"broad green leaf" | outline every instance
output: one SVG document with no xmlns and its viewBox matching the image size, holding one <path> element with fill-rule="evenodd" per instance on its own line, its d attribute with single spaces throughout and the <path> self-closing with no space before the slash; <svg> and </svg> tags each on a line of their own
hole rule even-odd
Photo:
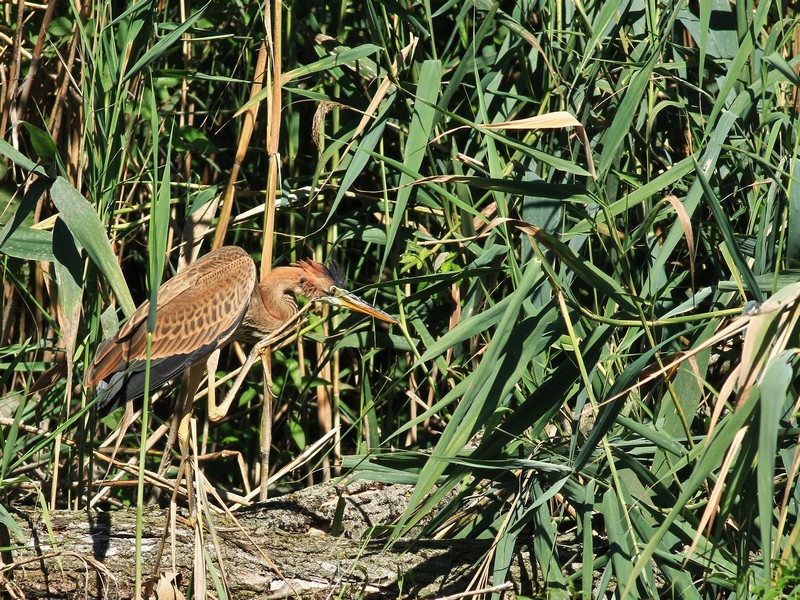
<svg viewBox="0 0 800 600">
<path fill-rule="evenodd" d="M 449 331 L 432 345 L 416 360 L 414 367 L 424 363 L 446 352 L 450 347 L 484 331 L 495 325 L 502 317 L 512 301 L 513 297 L 509 296 L 484 311 L 471 315 L 459 322 L 457 326 Z"/>
<path fill-rule="evenodd" d="M 658 475 L 664 474 L 672 458 L 667 455 L 667 451 L 675 457 L 683 454 L 674 440 L 686 438 L 686 426 L 691 427 L 698 415 L 697 410 L 705 392 L 703 385 L 707 372 L 712 349 L 706 349 L 691 360 L 683 362 L 674 376 L 670 386 L 663 394 L 657 420 L 660 424 L 658 430 L 653 432 L 670 440 L 658 445 L 662 448 L 655 454 L 652 470 Z M 710 320 L 707 326 L 693 342 L 695 347 L 702 345 L 713 336 L 718 325 L 718 321 Z"/>
<path fill-rule="evenodd" d="M 602 509 L 609 542 L 612 546 L 611 555 L 615 574 L 619 581 L 628 581 L 632 580 L 631 573 L 632 560 L 636 552 L 631 542 L 631 533 L 627 519 L 628 507 L 624 506 L 616 490 L 608 489 L 603 496 Z M 643 588 L 639 587 L 639 593 L 644 592 Z M 641 582 L 636 583 L 641 587 Z"/>
<path fill-rule="evenodd" d="M 89 256 L 108 281 L 124 313 L 129 316 L 134 312 L 135 306 L 120 268 L 105 232 L 105 229 L 93 207 L 73 186 L 62 177 L 57 177 L 51 188 L 51 196 L 61 218 L 78 243 L 84 248 Z"/>
<path fill-rule="evenodd" d="M 33 211 L 50 184 L 50 179 L 42 177 L 32 183 L 24 195 L 21 202 L 17 203 L 13 198 L 6 207 L 6 212 L 2 217 L 7 220 L 0 229 L 0 253 L 19 258 L 31 260 L 52 260 L 52 233 L 45 230 L 33 229 Z"/>
<path fill-rule="evenodd" d="M 611 217 L 618 217 L 630 210 L 638 207 L 653 196 L 658 194 L 662 194 L 677 182 L 693 171 L 694 163 L 691 157 L 684 159 L 662 174 L 633 191 L 621 199 L 610 204 L 606 211 Z M 570 237 L 587 233 L 594 227 L 595 221 L 584 219 L 579 222 L 566 233 L 564 237 Z M 600 213 L 596 223 L 608 226 L 604 213 Z"/>
<path fill-rule="evenodd" d="M 14 148 L 4 140 L 0 139 L 0 155 L 6 156 L 9 159 L 24 170 L 34 173 L 42 177 L 49 177 L 43 167 L 32 161 Z"/>
<path fill-rule="evenodd" d="M 10 234 L 0 246 L 0 254 L 4 254 L 10 256 L 26 260 L 33 260 L 51 262 L 53 261 L 53 237 L 52 232 L 43 230 L 38 230 L 27 227 L 19 227 Z"/>
<path fill-rule="evenodd" d="M 793 69 L 790 63 L 786 61 L 784 57 L 779 52 L 775 52 L 763 58 L 764 62 L 774 67 L 784 77 L 795 86 L 800 86 L 800 79 Z"/>
<path fill-rule="evenodd" d="M 56 158 L 57 152 L 55 144 L 52 138 L 48 132 L 37 127 L 27 122 L 22 122 L 22 124 L 28 132 L 34 150 L 39 158 L 44 160 L 48 163 L 53 162 Z"/>
<path fill-rule="evenodd" d="M 419 516 L 412 516 L 432 490 L 438 479 L 448 465 L 448 460 L 460 452 L 481 423 L 491 415 L 486 413 L 493 409 L 489 399 L 496 403 L 508 393 L 508 389 L 515 386 L 519 376 L 525 371 L 529 357 L 519 356 L 526 350 L 531 351 L 531 344 L 525 345 L 529 335 L 533 334 L 533 329 L 521 330 L 516 323 L 522 303 L 541 275 L 540 269 L 535 261 L 531 261 L 527 267 L 518 288 L 512 296 L 513 300 L 496 330 L 491 343 L 483 359 L 472 375 L 476 384 L 468 388 L 420 474 L 418 484 L 412 494 L 406 511 L 401 519 L 399 532 L 405 531 L 418 520 Z M 430 504 L 434 494 L 426 503 Z M 509 367 L 517 371 L 511 373 Z"/>
<path fill-rule="evenodd" d="M 653 53 L 649 60 L 638 68 L 628 68 L 631 74 L 630 81 L 625 90 L 623 98 L 614 114 L 613 121 L 604 134 L 602 142 L 603 148 L 598 165 L 598 173 L 601 177 L 607 174 L 613 162 L 617 159 L 619 147 L 628 134 L 633 120 L 644 100 L 644 95 L 653 71 L 659 58 L 658 53 Z"/>
<path fill-rule="evenodd" d="M 57 219 L 53 232 L 54 268 L 55 279 L 58 289 L 57 297 L 58 305 L 58 318 L 62 339 L 66 352 L 67 367 L 68 371 L 67 386 L 71 393 L 72 370 L 75 357 L 75 349 L 78 332 L 81 322 L 82 301 L 84 289 L 83 272 L 83 261 L 73 236 L 61 219 Z"/>
<path fill-rule="evenodd" d="M 668 589 L 679 597 L 700 600 L 702 597 L 693 584 L 691 574 L 687 572 L 682 562 L 681 557 L 675 554 L 674 549 L 682 544 L 683 536 L 679 536 L 670 531 L 664 535 L 662 546 L 656 550 L 656 555 L 659 556 L 658 566 L 661 573 L 669 582 Z M 653 508 L 640 503 L 637 499 L 628 497 L 629 502 L 633 502 L 632 510 L 628 511 L 628 516 L 633 526 L 638 544 L 641 545 L 652 538 L 654 530 Z M 653 569 L 647 569 L 648 584 L 651 589 L 655 589 L 656 585 L 653 579 Z M 663 584 L 657 586 L 662 590 Z"/>
<path fill-rule="evenodd" d="M 376 119 L 372 127 L 363 137 L 359 142 L 351 161 L 345 173 L 336 196 L 329 210 L 325 223 L 326 226 L 334 217 L 338 206 L 356 180 L 361 174 L 370 157 L 370 153 L 380 142 L 382 138 L 386 123 L 385 116 L 389 109 L 391 103 L 387 101 L 387 105 L 383 109 Z"/>
<path fill-rule="evenodd" d="M 537 534 L 533 539 L 533 544 L 535 555 L 544 576 L 546 593 L 547 597 L 557 599 L 561 598 L 565 600 L 571 597 L 565 576 L 565 565 L 561 563 L 559 553 L 557 549 L 558 531 L 555 521 L 550 513 L 549 503 L 540 503 L 534 509 L 534 521 Z M 540 485 L 536 482 L 533 486 L 539 498 L 544 495 Z"/>
<path fill-rule="evenodd" d="M 210 2 L 201 7 L 187 18 L 181 24 L 170 31 L 160 39 L 150 48 L 144 54 L 125 74 L 122 80 L 123 83 L 138 75 L 143 69 L 159 59 L 170 50 L 173 45 L 180 40 L 184 33 L 194 25 L 199 20 L 210 3 Z"/>
<path fill-rule="evenodd" d="M 331 55 L 322 58 L 312 63 L 284 72 L 281 79 L 281 85 L 286 86 L 295 80 L 303 78 L 318 72 L 326 72 L 338 67 L 349 66 L 380 51 L 380 47 L 372 44 L 364 44 L 353 48 L 339 47 L 334 50 Z M 252 106 L 264 101 L 272 93 L 270 89 L 266 87 L 247 100 L 236 112 L 236 116 L 240 115 L 249 110 Z M 287 91 L 312 98 L 316 100 L 323 100 L 322 96 L 313 92 L 297 88 L 287 88 Z"/>
<path fill-rule="evenodd" d="M 0 459 L 0 483 L 8 477 L 9 473 L 13 468 L 12 460 L 19 454 L 18 442 L 19 438 L 20 427 L 26 409 L 27 399 L 27 394 L 20 394 L 18 403 L 14 409 L 14 416 L 12 422 L 4 427 L 2 434 L 3 453 Z M 13 356 L 7 370 L 0 378 L 0 383 L 6 386 L 8 379 L 13 375 L 16 368 L 23 360 L 23 353 L 19 353 L 15 356 Z"/>
<path fill-rule="evenodd" d="M 739 430 L 750 417 L 758 402 L 747 402 L 725 420 L 706 444 L 696 447 L 694 454 L 698 455 L 692 473 L 683 485 L 683 489 L 675 504 L 669 511 L 649 542 L 640 551 L 626 580 L 620 582 L 622 590 L 620 596 L 622 600 L 632 597 L 635 592 L 636 578 L 648 564 L 657 548 L 661 545 L 663 537 L 683 513 L 687 503 L 704 483 L 707 477 L 721 464 L 730 445 Z"/>
<path fill-rule="evenodd" d="M 793 385 L 796 380 L 796 374 L 793 365 L 797 354 L 795 349 L 783 351 L 772 359 L 767 365 L 760 383 L 761 393 L 759 427 L 758 433 L 757 480 L 758 517 L 762 551 L 765 557 L 775 560 L 781 551 L 780 544 L 775 542 L 772 534 L 775 508 L 775 460 L 779 438 L 782 434 L 781 419 L 787 405 L 791 406 L 795 399 Z M 770 560 L 765 560 L 763 566 L 763 576 L 765 581 L 769 581 L 771 574 Z"/>
<path fill-rule="evenodd" d="M 754 50 L 754 35 L 739 36 L 739 44 L 736 54 L 729 66 L 723 82 L 716 96 L 716 100 L 706 123 L 706 131 L 709 135 L 718 128 L 717 119 L 729 100 L 729 95 L 740 82 L 741 75 L 752 58 Z M 747 25 L 754 31 L 760 31 L 768 18 L 770 7 L 769 3 L 759 3 L 753 16 L 753 21 Z M 734 112 L 733 105 L 730 110 Z"/>
<path fill-rule="evenodd" d="M 622 373 L 618 375 L 606 395 L 610 400 L 604 401 L 597 418 L 580 452 L 575 461 L 575 470 L 581 470 L 591 458 L 594 450 L 602 438 L 607 435 L 614 424 L 619 413 L 623 409 L 624 398 L 618 396 L 630 388 L 642 375 L 643 371 L 652 364 L 655 354 L 672 340 L 688 333 L 688 331 L 682 331 L 665 340 L 655 347 L 650 349 L 628 365 Z"/>
<path fill-rule="evenodd" d="M 786 249 L 786 258 L 789 266 L 800 266 L 800 159 L 795 157 L 792 161 L 790 171 L 792 175 L 788 182 L 788 205 L 787 209 L 788 213 Z"/>
<path fill-rule="evenodd" d="M 6 527 L 20 545 L 26 543 L 27 539 L 24 533 L 19 525 L 11 514 L 2 503 L 0 506 L 0 524 Z"/>
<path fill-rule="evenodd" d="M 143 12 L 151 8 L 152 4 L 151 0 L 138 0 L 125 7 L 121 13 L 108 23 L 107 28 L 113 28 L 129 17 L 138 17 L 137 13 Z"/>
<path fill-rule="evenodd" d="M 761 291 L 768 294 L 773 293 L 794 283 L 800 282 L 800 269 L 789 269 L 778 272 L 755 276 L 755 280 L 756 284 Z M 723 291 L 736 291 L 740 288 L 735 281 L 729 280 L 719 282 L 719 289 Z"/>
<path fill-rule="evenodd" d="M 723 145 L 727 140 L 728 134 L 736 121 L 736 115 L 731 112 L 724 112 L 706 145 L 699 164 L 706 175 L 715 171 Z M 656 272 L 664 266 L 675 249 L 684 237 L 684 231 L 677 221 L 671 228 L 664 242 L 659 255 L 651 267 L 651 272 Z M 692 218 L 703 197 L 703 186 L 699 179 L 695 179 L 682 203 L 688 215 Z M 645 289 L 650 290 L 656 285 L 649 279 L 645 285 Z M 685 160 L 696 169 L 696 162 L 694 157 L 690 157 Z"/>
<path fill-rule="evenodd" d="M 437 111 L 435 107 L 439 92 L 442 74 L 442 66 L 440 62 L 435 60 L 427 60 L 421 65 L 417 87 L 413 114 L 405 144 L 403 161 L 410 171 L 417 172 L 427 151 L 429 142 L 433 136 L 433 130 Z M 409 185 L 414 181 L 407 173 L 403 173 L 400 178 L 399 189 L 395 199 L 392 220 L 387 235 L 387 242 L 381 266 L 385 265 L 391 252 L 393 252 L 394 241 L 403 220 L 402 216 L 405 212 L 411 196 L 412 189 Z"/>
<path fill-rule="evenodd" d="M 314 73 L 325 71 L 329 71 L 335 67 L 348 66 L 360 60 L 379 52 L 381 48 L 373 44 L 363 44 L 353 48 L 341 46 L 334 49 L 331 53 L 331 55 L 314 62 L 283 73 L 282 80 L 282 85 L 286 85 L 296 79 L 302 78 Z M 248 104 L 253 103 L 254 98 L 249 101 Z M 239 110 L 240 113 L 245 107 Z"/>
<path fill-rule="evenodd" d="M 594 58 L 601 48 L 600 40 L 602 36 L 606 36 L 614 22 L 620 19 L 622 14 L 626 13 L 631 3 L 631 0 L 613 0 L 602 3 L 600 10 L 595 13 L 594 19 L 590 26 L 591 36 L 586 45 L 586 52 L 582 58 L 578 71 L 583 71 L 588 61 Z"/>
<path fill-rule="evenodd" d="M 717 223 L 718 229 L 722 236 L 738 270 L 738 274 L 743 277 L 749 291 L 758 302 L 763 301 L 763 297 L 750 267 L 742 254 L 736 241 L 728 219 L 721 205 L 703 172 L 700 165 L 696 164 L 696 175 L 711 209 L 713 215 Z"/>
</svg>

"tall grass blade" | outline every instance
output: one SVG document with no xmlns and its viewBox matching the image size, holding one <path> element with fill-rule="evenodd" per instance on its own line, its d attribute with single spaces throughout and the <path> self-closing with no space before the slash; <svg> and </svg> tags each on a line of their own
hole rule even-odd
<svg viewBox="0 0 800 600">
<path fill-rule="evenodd" d="M 427 151 L 428 145 L 431 140 L 437 113 L 436 102 L 439 91 L 442 73 L 442 64 L 436 60 L 426 60 L 421 64 L 413 112 L 406 141 L 403 161 L 410 172 L 418 172 Z M 391 224 L 388 230 L 386 248 L 382 262 L 382 266 L 386 264 L 397 233 L 403 221 L 402 216 L 405 212 L 412 192 L 410 185 L 414 180 L 405 172 L 400 178 L 399 189 L 395 199 L 395 204 Z"/>
<path fill-rule="evenodd" d="M 137 62 L 126 71 L 122 79 L 122 83 L 124 83 L 140 74 L 144 69 L 159 59 L 169 51 L 193 25 L 199 21 L 210 4 L 210 1 L 193 13 L 180 24 L 161 38 L 140 57 Z"/>
<path fill-rule="evenodd" d="M 750 267 L 747 263 L 735 239 L 730 224 L 720 203 L 713 191 L 699 164 L 696 167 L 696 175 L 716 221 L 719 230 L 732 257 L 739 274 L 744 280 L 752 296 L 759 302 L 763 302 L 763 296 Z"/>
</svg>

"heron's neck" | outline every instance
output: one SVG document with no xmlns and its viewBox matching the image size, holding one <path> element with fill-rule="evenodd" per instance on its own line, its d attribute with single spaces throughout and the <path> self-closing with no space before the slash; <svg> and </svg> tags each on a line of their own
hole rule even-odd
<svg viewBox="0 0 800 600">
<path fill-rule="evenodd" d="M 237 333 L 238 338 L 243 341 L 251 342 L 260 340 L 286 323 L 298 310 L 295 298 L 299 276 L 299 270 L 295 267 L 278 267 L 269 273 L 262 281 L 254 287 L 248 309 L 241 323 Z"/>
<path fill-rule="evenodd" d="M 265 310 L 270 316 L 281 324 L 296 314 L 298 310 L 295 296 L 301 289 L 299 283 L 302 272 L 298 267 L 290 266 L 282 266 L 274 269 L 255 287 L 253 301 L 260 300 Z"/>
</svg>

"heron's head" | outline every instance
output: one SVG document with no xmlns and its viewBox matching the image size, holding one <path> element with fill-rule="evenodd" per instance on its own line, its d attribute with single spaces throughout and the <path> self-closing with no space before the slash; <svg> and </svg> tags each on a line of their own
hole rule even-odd
<svg viewBox="0 0 800 600">
<path fill-rule="evenodd" d="M 330 262 L 325 265 L 311 260 L 302 260 L 295 265 L 301 270 L 300 283 L 303 295 L 311 300 L 325 302 L 332 305 L 342 307 L 369 315 L 375 318 L 392 323 L 397 323 L 397 319 L 368 303 L 346 289 L 346 283 L 342 272 L 336 263 Z"/>
</svg>

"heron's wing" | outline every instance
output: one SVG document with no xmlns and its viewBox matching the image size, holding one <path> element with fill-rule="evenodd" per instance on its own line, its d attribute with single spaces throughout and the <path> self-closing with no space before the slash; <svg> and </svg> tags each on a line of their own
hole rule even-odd
<svg viewBox="0 0 800 600">
<path fill-rule="evenodd" d="M 158 292 L 156 327 L 153 333 L 151 351 L 150 388 L 154 389 L 189 366 L 198 362 L 228 340 L 241 322 L 247 309 L 256 281 L 255 263 L 245 251 L 237 247 L 223 247 L 208 254 L 164 284 Z M 144 393 L 144 363 L 146 356 L 146 325 L 149 306 L 147 302 L 140 306 L 116 336 L 100 344 L 87 379 L 88 383 L 94 385 L 104 380 L 108 387 L 121 387 L 115 394 L 109 389 L 107 401 L 100 403 L 128 401 Z"/>
</svg>

